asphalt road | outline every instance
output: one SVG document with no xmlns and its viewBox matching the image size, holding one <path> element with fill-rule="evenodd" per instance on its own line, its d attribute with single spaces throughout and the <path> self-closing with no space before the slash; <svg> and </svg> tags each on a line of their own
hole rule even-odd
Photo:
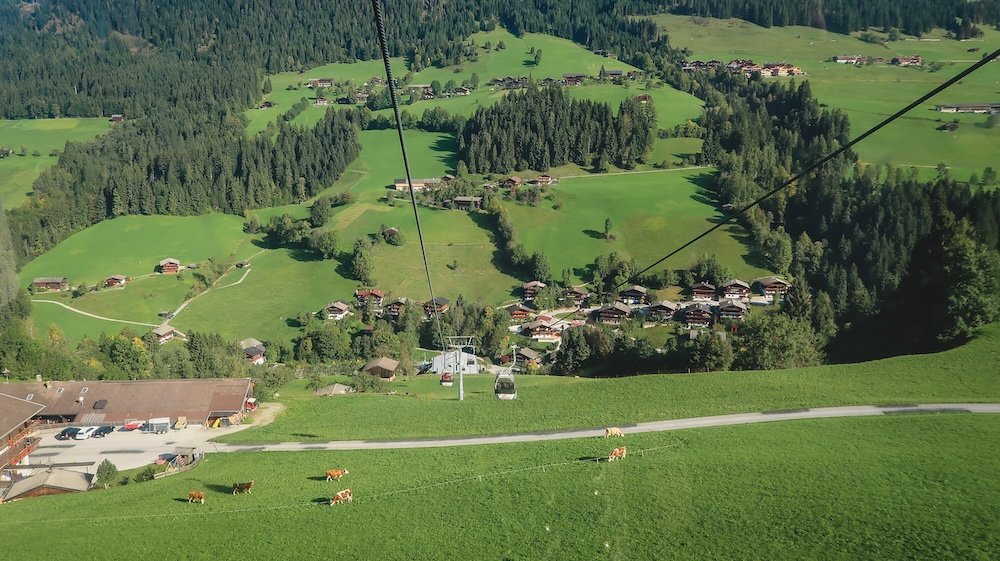
<svg viewBox="0 0 1000 561">
<path fill-rule="evenodd" d="M 884 406 L 848 406 L 747 413 L 657 421 L 620 426 L 626 435 L 640 433 L 673 431 L 677 430 L 805 419 L 911 414 L 950 413 L 1000 413 L 1000 404 L 922 404 L 918 405 Z M 445 447 L 543 441 L 599 437 L 604 435 L 604 427 L 586 429 L 487 436 L 378 441 L 287 442 L 280 443 L 235 445 L 206 442 L 203 448 L 205 452 L 340 450 L 396 449 Z"/>
</svg>

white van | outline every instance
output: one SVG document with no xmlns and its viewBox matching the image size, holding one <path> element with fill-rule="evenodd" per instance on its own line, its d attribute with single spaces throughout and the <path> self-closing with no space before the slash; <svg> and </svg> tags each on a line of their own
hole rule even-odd
<svg viewBox="0 0 1000 561">
<path fill-rule="evenodd" d="M 92 426 L 90 427 L 86 427 L 79 430 L 74 437 L 74 439 L 79 440 L 83 440 L 88 438 L 100 427 Z"/>
</svg>

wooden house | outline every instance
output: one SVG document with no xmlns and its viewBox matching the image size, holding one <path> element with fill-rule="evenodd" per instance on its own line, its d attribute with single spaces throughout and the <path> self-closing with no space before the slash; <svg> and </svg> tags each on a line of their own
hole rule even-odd
<svg viewBox="0 0 1000 561">
<path fill-rule="evenodd" d="M 239 342 L 239 346 L 243 351 L 246 357 L 252 364 L 257 365 L 264 364 L 266 348 L 261 341 L 252 338 L 248 338 Z"/>
<path fill-rule="evenodd" d="M 39 473 L 35 473 L 29 477 L 16 481 L 5 490 L 2 497 L 3 502 L 33 497 L 53 495 L 85 491 L 89 489 L 93 479 L 93 475 L 80 472 L 52 467 L 48 467 Z"/>
<path fill-rule="evenodd" d="M 524 365 L 533 366 L 531 365 L 537 366 L 540 362 L 541 354 L 537 351 L 528 347 L 522 347 L 517 350 L 516 357 L 517 362 Z"/>
<path fill-rule="evenodd" d="M 747 283 L 739 279 L 732 279 L 721 286 L 724 299 L 741 299 L 748 298 L 750 293 L 750 285 Z"/>
<path fill-rule="evenodd" d="M 525 299 L 534 299 L 537 295 L 540 290 L 545 288 L 548 286 L 546 284 L 540 281 L 535 280 L 529 282 L 522 285 L 522 289 L 523 293 Z"/>
<path fill-rule="evenodd" d="M 426 302 L 423 306 L 425 314 L 429 317 L 431 317 L 436 313 L 445 313 L 449 308 L 450 301 L 446 298 L 438 297 L 433 300 Z"/>
<path fill-rule="evenodd" d="M 343 301 L 338 301 L 328 304 L 324 309 L 328 320 L 340 321 L 347 317 L 351 313 L 349 304 Z"/>
<path fill-rule="evenodd" d="M 387 304 L 384 309 L 384 314 L 393 320 L 399 320 L 406 306 L 409 304 L 410 300 L 404 297 L 401 297 Z"/>
<path fill-rule="evenodd" d="M 471 94 L 471 90 L 469 88 L 463 87 L 458 87 L 452 92 L 456 96 L 466 96 Z"/>
<path fill-rule="evenodd" d="M 569 303 L 578 306 L 582 306 L 590 296 L 590 293 L 581 288 L 574 287 L 570 287 L 563 290 L 562 295 L 562 299 L 565 303 Z"/>
<path fill-rule="evenodd" d="M 664 322 L 672 320 L 678 309 L 678 305 L 672 302 L 664 300 L 664 301 L 657 302 L 645 308 L 644 312 L 647 318 L 656 322 Z"/>
<path fill-rule="evenodd" d="M 522 178 L 518 176 L 511 176 L 503 181 L 502 185 L 507 188 L 515 188 L 522 185 L 524 182 Z"/>
<path fill-rule="evenodd" d="M 529 181 L 528 183 L 532 185 L 540 186 L 545 187 L 553 185 L 558 183 L 558 179 L 554 177 L 545 174 L 541 174 L 536 178 Z"/>
<path fill-rule="evenodd" d="M 124 121 L 124 115 L 122 114 L 112 114 L 110 120 L 111 122 L 116 123 L 120 123 Z"/>
<path fill-rule="evenodd" d="M 635 98 L 639 103 L 645 105 L 651 102 L 652 102 L 652 96 L 648 94 L 641 94 Z"/>
<path fill-rule="evenodd" d="M 899 56 L 892 59 L 891 62 L 893 65 L 897 65 L 902 67 L 911 66 L 921 66 L 923 63 L 923 59 L 921 55 L 908 55 L 904 56 Z"/>
<path fill-rule="evenodd" d="M 748 308 L 746 304 L 739 300 L 730 300 L 726 299 L 721 301 L 718 306 L 719 316 L 723 319 L 733 319 L 737 320 L 742 319 L 748 314 Z"/>
<path fill-rule="evenodd" d="M 836 63 L 843 64 L 860 65 L 864 65 L 867 61 L 867 57 L 860 55 L 840 55 L 832 57 L 832 61 Z"/>
<path fill-rule="evenodd" d="M 504 308 L 510 316 L 513 321 L 520 323 L 527 319 L 535 313 L 534 309 L 519 302 L 508 306 Z"/>
<path fill-rule="evenodd" d="M 105 279 L 104 284 L 105 287 L 122 287 L 126 285 L 127 281 L 127 276 L 118 274 L 109 277 Z"/>
<path fill-rule="evenodd" d="M 313 105 L 318 106 L 325 106 L 329 105 L 329 100 L 323 97 L 316 97 Z"/>
<path fill-rule="evenodd" d="M 774 297 L 784 295 L 791 284 L 780 277 L 774 276 L 760 277 L 754 281 L 764 295 Z"/>
<path fill-rule="evenodd" d="M 32 288 L 37 291 L 60 291 L 67 290 L 69 287 L 66 277 L 38 277 L 33 279 L 32 284 Z"/>
<path fill-rule="evenodd" d="M 397 369 L 399 365 L 399 361 L 386 357 L 381 357 L 371 360 L 362 367 L 363 372 L 391 381 L 395 379 Z"/>
<path fill-rule="evenodd" d="M 703 281 L 695 284 L 691 286 L 692 299 L 697 300 L 711 300 L 715 297 L 716 288 L 713 284 Z"/>
<path fill-rule="evenodd" d="M 618 293 L 618 301 L 628 305 L 641 305 L 646 303 L 648 299 L 648 291 L 646 288 L 639 285 L 634 285 Z"/>
<path fill-rule="evenodd" d="M 159 272 L 162 274 L 177 274 L 180 269 L 180 261 L 174 258 L 165 258 L 158 263 Z"/>
<path fill-rule="evenodd" d="M 439 178 L 420 178 L 412 180 L 413 188 L 414 191 L 419 191 L 436 188 L 440 185 L 441 181 Z M 409 185 L 406 178 L 396 178 L 394 181 L 394 189 L 397 191 L 409 191 Z"/>
<path fill-rule="evenodd" d="M 539 318 L 532 322 L 526 324 L 521 327 L 524 335 L 534 340 L 541 342 L 554 342 L 559 340 L 561 336 L 561 332 L 552 325 L 552 318 Z"/>
<path fill-rule="evenodd" d="M 688 306 L 684 310 L 684 316 L 685 322 L 689 328 L 694 327 L 706 327 L 710 325 L 714 316 L 711 306 L 703 303 L 699 303 Z"/>
<path fill-rule="evenodd" d="M 631 311 L 629 307 L 620 302 L 616 302 L 611 305 L 597 310 L 597 322 L 609 325 L 618 325 L 625 321 Z"/>
<path fill-rule="evenodd" d="M 176 329 L 168 324 L 164 323 L 152 329 L 152 333 L 156 336 L 159 343 L 162 344 L 174 338 L 178 334 Z"/>
<path fill-rule="evenodd" d="M 385 296 L 384 292 L 378 289 L 357 289 L 355 292 L 355 297 L 360 305 L 366 304 L 373 307 L 376 312 L 381 312 Z M 387 235 L 384 231 L 382 235 Z"/>
<path fill-rule="evenodd" d="M 562 78 L 563 82 L 566 86 L 577 86 L 581 85 L 586 76 L 585 74 L 563 74 Z"/>
<path fill-rule="evenodd" d="M 306 88 L 324 88 L 333 86 L 333 78 L 318 78 L 316 79 L 311 79 L 306 82 Z"/>
<path fill-rule="evenodd" d="M 455 209 L 466 210 L 481 209 L 483 198 L 476 196 L 460 196 L 455 198 L 451 201 Z"/>
</svg>

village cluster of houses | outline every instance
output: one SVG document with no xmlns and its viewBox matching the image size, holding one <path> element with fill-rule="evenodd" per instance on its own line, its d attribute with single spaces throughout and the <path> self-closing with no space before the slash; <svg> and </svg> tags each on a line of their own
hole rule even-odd
<svg viewBox="0 0 1000 561">
<path fill-rule="evenodd" d="M 642 71 L 636 70 L 627 71 L 621 70 L 606 70 L 595 78 L 583 73 L 571 73 L 563 74 L 561 78 L 544 78 L 535 82 L 542 87 L 555 86 L 578 86 L 583 84 L 588 80 L 609 81 L 616 84 L 622 84 L 626 81 L 632 81 L 641 79 L 645 76 Z M 510 90 L 526 88 L 531 78 L 523 76 L 508 76 L 492 79 L 487 84 L 490 88 Z"/>
<path fill-rule="evenodd" d="M 384 291 L 373 288 L 362 288 L 356 290 L 354 295 L 358 307 L 367 306 L 377 317 L 381 317 L 394 322 L 399 320 L 406 307 L 410 305 L 416 305 L 421 306 L 426 317 L 430 318 L 436 313 L 444 313 L 449 309 L 450 303 L 448 298 L 439 297 L 424 303 L 419 303 L 405 297 L 397 298 L 387 303 Z M 327 320 L 340 321 L 345 319 L 353 314 L 350 303 L 343 300 L 337 300 L 324 307 L 322 313 Z"/>
<path fill-rule="evenodd" d="M 32 280 L 31 287 L 33 292 L 59 292 L 69 290 L 71 287 L 67 277 L 37 277 Z M 177 274 L 182 267 L 179 260 L 172 258 L 167 258 L 160 261 L 157 266 L 157 271 L 163 274 Z M 121 274 L 114 274 L 104 279 L 100 284 L 106 288 L 120 288 L 125 286 L 130 278 L 125 275 Z"/>
<path fill-rule="evenodd" d="M 921 55 L 907 55 L 890 58 L 859 55 L 838 55 L 832 57 L 830 61 L 840 64 L 856 65 L 857 66 L 869 64 L 890 64 L 904 67 L 909 66 L 923 66 L 924 60 Z"/>
<path fill-rule="evenodd" d="M 748 59 L 735 59 L 725 64 L 718 60 L 702 61 L 689 61 L 681 64 L 681 69 L 687 72 L 714 70 L 723 68 L 735 74 L 742 74 L 749 77 L 756 73 L 766 77 L 781 77 L 806 75 L 802 69 L 794 65 L 783 62 L 775 62 L 760 64 Z"/>
<path fill-rule="evenodd" d="M 653 323 L 679 322 L 690 328 L 707 327 L 717 320 L 742 320 L 749 312 L 749 304 L 770 304 L 784 295 L 790 285 L 786 280 L 775 276 L 766 276 L 749 283 L 735 278 L 718 287 L 708 282 L 698 282 L 691 287 L 691 300 L 686 302 L 653 301 L 646 287 L 635 285 L 620 291 L 612 304 L 586 309 L 591 296 L 587 290 L 577 287 L 565 288 L 561 294 L 561 302 L 565 305 L 579 308 L 582 312 L 572 321 L 561 320 L 542 314 L 530 305 L 546 284 L 539 281 L 532 281 L 522 286 L 524 300 L 506 307 L 513 321 L 520 324 L 514 329 L 536 342 L 547 343 L 559 341 L 563 330 L 585 324 L 588 319 L 599 324 L 617 326 L 631 318 Z"/>
<path fill-rule="evenodd" d="M 360 89 L 356 91 L 350 96 L 342 96 L 334 100 L 339 104 L 350 104 L 365 103 L 373 92 L 375 87 L 386 85 L 386 80 L 377 76 L 373 76 L 361 85 Z M 306 81 L 305 87 L 316 90 L 324 88 L 330 88 L 335 86 L 335 81 L 331 78 L 315 78 Z M 314 101 L 314 105 L 319 106 L 326 106 L 334 101 L 321 95 L 317 95 Z M 270 102 L 264 102 L 261 107 L 264 108 L 269 108 L 274 105 Z"/>
<path fill-rule="evenodd" d="M 493 190 L 499 188 L 509 189 L 513 197 L 519 187 L 525 186 L 534 187 L 548 187 L 558 183 L 558 178 L 546 174 L 542 174 L 534 178 L 527 180 L 519 176 L 512 176 L 495 183 L 487 183 L 482 185 L 485 190 Z M 440 178 L 418 178 L 412 179 L 412 187 L 415 192 L 432 190 L 440 188 L 456 178 L 452 175 L 447 174 Z M 451 208 L 462 210 L 474 210 L 482 208 L 483 196 L 456 196 L 450 202 Z M 404 178 L 396 178 L 389 188 L 401 192 L 408 192 L 411 184 Z"/>
</svg>

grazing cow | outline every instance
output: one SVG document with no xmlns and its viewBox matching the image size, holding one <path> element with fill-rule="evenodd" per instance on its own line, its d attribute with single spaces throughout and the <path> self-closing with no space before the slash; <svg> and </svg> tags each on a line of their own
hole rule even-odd
<svg viewBox="0 0 1000 561">
<path fill-rule="evenodd" d="M 349 471 L 345 469 L 332 469 L 326 471 L 326 481 L 336 480 L 340 480 L 345 475 L 349 474 Z"/>
<path fill-rule="evenodd" d="M 331 506 L 339 504 L 343 502 L 351 502 L 353 499 L 353 494 L 351 489 L 346 489 L 337 493 L 331 498 L 330 503 Z"/>
<path fill-rule="evenodd" d="M 234 483 L 232 487 L 232 494 L 235 495 L 239 492 L 250 494 L 254 483 L 253 479 L 251 481 L 243 483 Z"/>
<path fill-rule="evenodd" d="M 195 490 L 190 490 L 188 496 L 188 503 L 197 502 L 204 504 L 205 500 L 204 492 Z"/>
<path fill-rule="evenodd" d="M 607 427 L 604 436 L 605 438 L 612 437 L 623 437 L 624 434 L 621 428 L 617 427 Z"/>
<path fill-rule="evenodd" d="M 624 446 L 613 449 L 608 456 L 609 463 L 618 459 L 623 459 L 627 458 L 627 448 Z"/>
</svg>

